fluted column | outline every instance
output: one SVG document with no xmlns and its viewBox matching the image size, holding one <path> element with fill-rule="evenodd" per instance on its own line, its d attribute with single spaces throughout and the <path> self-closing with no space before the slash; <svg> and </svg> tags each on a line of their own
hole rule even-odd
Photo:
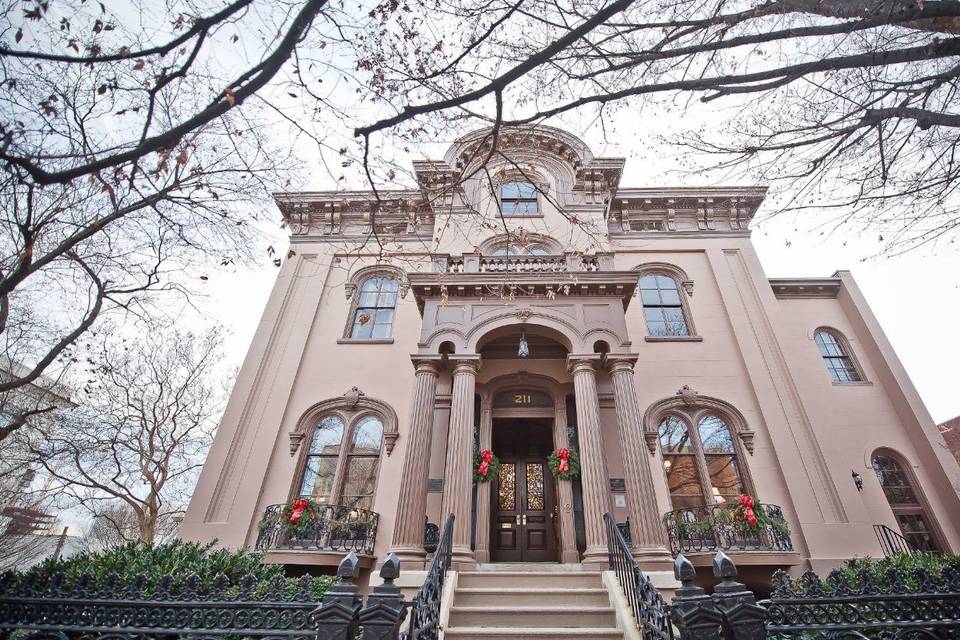
<svg viewBox="0 0 960 640">
<path fill-rule="evenodd" d="M 392 550 L 400 560 L 412 568 L 423 567 L 426 553 L 423 548 L 424 522 L 426 511 L 430 450 L 439 362 L 439 358 L 419 357 L 414 356 L 415 374 L 415 385 L 410 405 L 409 426 L 405 448 L 405 456 L 393 534 Z"/>
<path fill-rule="evenodd" d="M 672 559 L 666 547 L 665 537 L 657 504 L 652 472 L 643 434 L 643 416 L 636 393 L 634 371 L 635 355 L 607 357 L 607 364 L 614 390 L 614 400 L 627 495 L 627 503 L 634 555 L 645 570 L 665 569 L 670 566 Z"/>
<path fill-rule="evenodd" d="M 443 518 L 449 513 L 455 514 L 455 524 L 453 534 L 453 562 L 457 565 L 471 564 L 475 561 L 470 546 L 471 504 L 473 473 L 473 447 L 474 403 L 476 375 L 479 364 L 479 356 L 450 356 L 453 366 L 453 382 L 445 468 L 445 477 L 442 504 Z"/>
<path fill-rule="evenodd" d="M 609 562 L 603 517 L 604 513 L 613 511 L 608 488 L 609 480 L 602 434 L 594 362 L 599 362 L 599 356 L 589 355 L 583 356 L 569 355 L 568 362 L 574 378 L 581 473 L 581 481 L 583 492 L 586 547 L 583 564 L 605 565 Z"/>
</svg>

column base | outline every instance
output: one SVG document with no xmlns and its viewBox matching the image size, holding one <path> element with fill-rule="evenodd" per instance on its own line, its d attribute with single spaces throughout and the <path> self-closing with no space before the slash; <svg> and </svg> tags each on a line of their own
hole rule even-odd
<svg viewBox="0 0 960 640">
<path fill-rule="evenodd" d="M 401 570 L 423 570 L 426 566 L 426 552 L 422 547 L 406 546 L 395 546 L 389 551 L 395 554 L 400 561 L 401 565 Z"/>
<path fill-rule="evenodd" d="M 631 549 L 633 557 L 644 571 L 672 571 L 673 565 L 673 558 L 665 547 L 657 545 L 644 545 L 640 546 L 635 546 Z"/>
<path fill-rule="evenodd" d="M 457 571 L 471 570 L 475 568 L 477 563 L 472 550 L 467 545 L 466 547 L 454 545 L 451 560 L 452 568 Z"/>
<path fill-rule="evenodd" d="M 580 563 L 580 559 L 579 554 L 575 549 L 571 550 L 563 550 L 561 553 L 561 557 L 560 562 L 564 564 L 575 564 Z"/>
<path fill-rule="evenodd" d="M 609 553 L 606 546 L 588 546 L 583 555 L 582 564 L 585 570 L 592 571 L 603 570 L 609 567 Z"/>
</svg>

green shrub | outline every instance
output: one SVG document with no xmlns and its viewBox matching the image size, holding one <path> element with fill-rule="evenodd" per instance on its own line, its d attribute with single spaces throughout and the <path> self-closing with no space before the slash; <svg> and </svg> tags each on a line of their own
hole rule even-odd
<svg viewBox="0 0 960 640">
<path fill-rule="evenodd" d="M 888 572 L 892 569 L 896 569 L 902 586 L 909 590 L 913 590 L 919 587 L 914 572 L 918 569 L 923 569 L 936 579 L 941 575 L 944 569 L 949 566 L 960 572 L 960 556 L 948 554 L 941 554 L 926 552 L 914 552 L 913 554 L 899 553 L 879 559 L 869 558 L 856 558 L 845 561 L 839 570 L 848 583 L 856 583 L 862 574 L 867 573 L 871 576 L 878 586 L 884 589 L 891 589 L 898 585 L 891 585 Z"/>
<path fill-rule="evenodd" d="M 248 574 L 254 576 L 258 583 L 254 593 L 260 597 L 266 592 L 269 584 L 284 576 L 283 566 L 274 564 L 263 564 L 263 554 L 244 550 L 215 549 L 215 542 L 203 544 L 176 540 L 162 544 L 131 543 L 96 552 L 83 552 L 65 559 L 49 559 L 27 570 L 23 575 L 46 581 L 55 573 L 64 573 L 67 585 L 73 584 L 81 576 L 87 574 L 98 582 L 111 573 L 117 573 L 122 583 L 127 583 L 140 573 L 146 578 L 143 586 L 147 590 L 154 590 L 163 575 L 171 575 L 176 585 L 182 583 L 191 573 L 200 577 L 200 595 L 208 594 L 214 579 L 218 574 L 225 575 L 231 586 L 228 593 L 235 594 L 242 578 Z M 312 591 L 314 599 L 320 600 L 332 581 L 331 577 L 322 576 L 313 578 Z M 296 580 L 287 578 L 283 590 L 285 595 L 291 595 L 296 589 Z"/>
</svg>

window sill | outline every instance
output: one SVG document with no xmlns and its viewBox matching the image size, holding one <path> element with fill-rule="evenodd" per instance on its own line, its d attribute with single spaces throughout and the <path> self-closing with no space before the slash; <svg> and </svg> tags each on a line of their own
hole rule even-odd
<svg viewBox="0 0 960 640">
<path fill-rule="evenodd" d="M 847 386 L 873 386 L 873 382 L 868 381 L 842 382 L 833 381 L 832 384 L 834 386 L 846 387 Z"/>
<path fill-rule="evenodd" d="M 347 338 L 337 339 L 337 344 L 394 344 L 394 338 L 377 339 Z"/>
<path fill-rule="evenodd" d="M 501 217 L 506 218 L 529 219 L 544 218 L 544 213 L 529 214 L 507 213 L 501 213 Z"/>
<path fill-rule="evenodd" d="M 647 342 L 703 342 L 703 336 L 694 336 L 645 336 L 644 339 Z"/>
</svg>

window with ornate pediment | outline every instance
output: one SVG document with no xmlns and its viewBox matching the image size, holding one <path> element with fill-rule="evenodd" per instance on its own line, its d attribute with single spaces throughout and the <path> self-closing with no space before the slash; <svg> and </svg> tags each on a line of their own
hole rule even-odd
<svg viewBox="0 0 960 640">
<path fill-rule="evenodd" d="M 747 492 L 744 467 L 738 447 L 735 442 L 733 430 L 724 418 L 709 409 L 687 411 L 672 411 L 661 419 L 657 433 L 663 459 L 663 465 L 672 504 L 675 509 L 733 502 L 740 495 Z"/>
<path fill-rule="evenodd" d="M 335 504 L 361 509 L 368 509 L 372 507 L 383 440 L 383 424 L 378 416 L 367 415 L 353 421 L 348 429 L 342 416 L 337 413 L 321 417 L 315 428 L 305 458 L 299 492 L 300 497 L 310 498 L 322 504 Z"/>
<path fill-rule="evenodd" d="M 289 434 L 291 456 L 300 452 L 299 470 L 292 491 L 294 496 L 310 498 L 322 504 L 340 505 L 358 509 L 371 509 L 374 502 L 379 468 L 382 454 L 390 455 L 399 436 L 397 417 L 392 408 L 382 401 L 368 397 L 355 387 L 340 397 L 326 400 L 315 405 L 304 414 L 295 430 Z"/>
<path fill-rule="evenodd" d="M 378 266 L 361 269 L 346 285 L 346 294 L 351 303 L 351 309 L 344 335 L 347 340 L 367 341 L 386 340 L 391 339 L 395 320 L 398 299 L 403 297 L 408 287 L 402 271 L 389 266 Z"/>
</svg>

